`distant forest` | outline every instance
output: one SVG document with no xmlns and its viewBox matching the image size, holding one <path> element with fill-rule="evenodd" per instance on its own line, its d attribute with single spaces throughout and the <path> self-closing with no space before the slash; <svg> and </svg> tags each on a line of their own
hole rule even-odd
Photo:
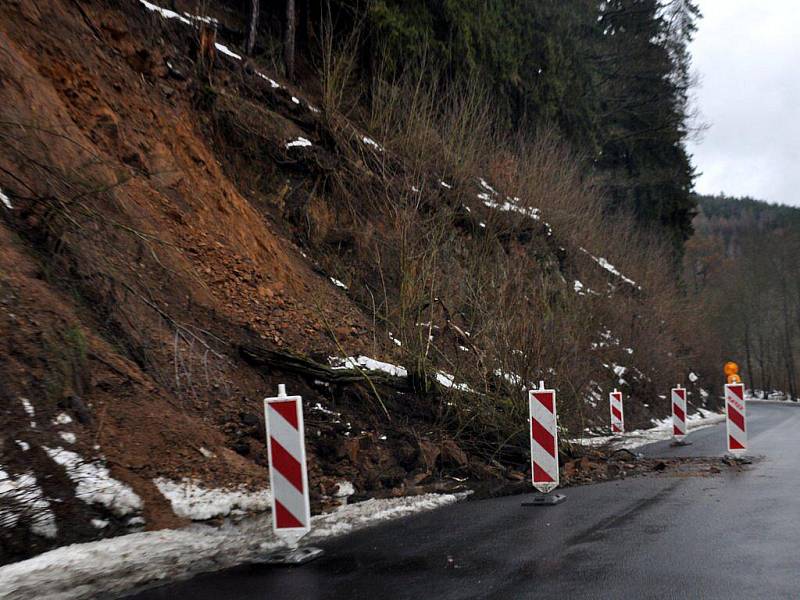
<svg viewBox="0 0 800 600">
<path fill-rule="evenodd" d="M 325 28 L 334 31 L 333 44 L 342 50 L 356 39 L 359 69 L 357 75 L 367 95 L 378 79 L 395 79 L 421 74 L 445 88 L 470 84 L 489 96 L 497 129 L 529 137 L 545 127 L 555 128 L 589 164 L 589 172 L 601 176 L 609 210 L 623 209 L 634 213 L 640 223 L 668 235 L 678 253 L 691 234 L 695 205 L 692 194 L 693 172 L 684 144 L 691 122 L 688 92 L 692 82 L 687 47 L 701 15 L 694 0 L 366 0 L 291 0 L 263 5 L 257 27 L 271 32 L 257 39 L 286 39 L 283 49 L 260 48 L 260 52 L 278 55 L 289 46 L 291 56 L 283 56 L 293 76 L 295 60 L 317 62 L 325 44 Z"/>
<path fill-rule="evenodd" d="M 722 196 L 697 196 L 700 212 L 695 220 L 696 234 L 687 244 L 685 277 L 690 289 L 702 301 L 718 339 L 709 343 L 718 343 L 727 357 L 743 365 L 746 383 L 755 389 L 784 391 L 797 398 L 800 387 L 800 270 L 797 265 L 800 254 L 800 209 L 763 202 L 748 198 L 734 198 Z"/>
</svg>

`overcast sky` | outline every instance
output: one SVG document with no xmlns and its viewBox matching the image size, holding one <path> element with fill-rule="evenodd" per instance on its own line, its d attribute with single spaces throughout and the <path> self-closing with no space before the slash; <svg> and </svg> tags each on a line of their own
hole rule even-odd
<svg viewBox="0 0 800 600">
<path fill-rule="evenodd" d="M 695 90 L 695 106 L 700 112 L 700 120 L 710 127 L 699 138 L 688 145 L 695 167 L 701 174 L 695 182 L 699 193 L 717 193 L 723 191 L 728 195 L 743 196 L 800 206 L 800 35 L 798 31 L 800 0 L 697 0 L 704 17 L 691 47 L 694 69 L 700 77 L 699 88 Z"/>
</svg>

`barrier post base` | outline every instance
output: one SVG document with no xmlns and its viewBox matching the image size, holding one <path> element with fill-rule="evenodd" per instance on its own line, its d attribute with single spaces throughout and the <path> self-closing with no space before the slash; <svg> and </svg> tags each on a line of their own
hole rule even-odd
<svg viewBox="0 0 800 600">
<path fill-rule="evenodd" d="M 299 548 L 281 550 L 270 553 L 265 560 L 265 564 L 284 565 L 297 565 L 304 564 L 318 558 L 324 554 L 324 549 L 313 547 L 301 547 Z"/>
<path fill-rule="evenodd" d="M 722 459 L 723 462 L 729 465 L 747 465 L 752 464 L 753 461 L 742 453 L 740 454 L 727 453 Z"/>
<path fill-rule="evenodd" d="M 525 507 L 530 506 L 550 506 L 562 503 L 566 500 L 566 496 L 562 494 L 537 494 L 522 502 L 521 506 Z"/>
</svg>

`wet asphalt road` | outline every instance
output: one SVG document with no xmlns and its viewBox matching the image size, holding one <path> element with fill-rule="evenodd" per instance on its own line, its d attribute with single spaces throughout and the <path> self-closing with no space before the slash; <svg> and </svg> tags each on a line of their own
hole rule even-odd
<svg viewBox="0 0 800 600">
<path fill-rule="evenodd" d="M 800 405 L 752 402 L 748 404 L 750 455 L 761 457 L 744 471 L 726 470 L 716 476 L 652 476 L 566 489 L 567 502 L 553 507 L 520 507 L 525 495 L 463 503 L 372 528 L 324 544 L 326 556 L 301 567 L 246 566 L 143 592 L 137 599 L 273 599 L 586 598 L 800 598 Z M 692 446 L 672 449 L 666 441 L 641 450 L 650 456 L 718 456 L 725 453 L 724 424 L 691 433 Z"/>
</svg>

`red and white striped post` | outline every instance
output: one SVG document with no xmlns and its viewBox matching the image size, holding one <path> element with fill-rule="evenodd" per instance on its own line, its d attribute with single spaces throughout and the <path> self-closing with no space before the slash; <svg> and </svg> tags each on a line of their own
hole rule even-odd
<svg viewBox="0 0 800 600">
<path fill-rule="evenodd" d="M 744 398 L 744 385 L 740 383 L 725 384 L 725 396 L 727 431 L 727 449 L 732 455 L 743 454 L 747 449 L 746 416 L 746 406 Z"/>
<path fill-rule="evenodd" d="M 533 487 L 544 495 L 535 497 L 530 501 L 523 502 L 523 506 L 557 504 L 566 498 L 561 494 L 549 495 L 559 484 L 559 467 L 556 392 L 552 389 L 546 389 L 543 381 L 539 383 L 539 389 L 530 389 L 528 394 L 529 404 L 529 417 L 532 476 Z"/>
<path fill-rule="evenodd" d="M 611 427 L 612 434 L 620 434 L 624 433 L 624 414 L 622 393 L 616 389 L 609 394 L 610 405 Z"/>
<path fill-rule="evenodd" d="M 673 437 L 678 442 L 682 442 L 687 435 L 686 408 L 686 390 L 679 385 L 671 390 L 672 419 L 673 423 Z"/>
<path fill-rule="evenodd" d="M 295 550 L 299 539 L 310 531 L 310 506 L 303 419 L 302 400 L 301 396 L 286 396 L 285 385 L 280 384 L 277 397 L 265 398 L 264 403 L 272 503 L 273 531 L 294 550 L 288 553 L 277 553 L 268 558 L 269 562 L 282 562 L 297 563 L 309 560 L 320 553 L 319 549 L 309 549 L 317 552 L 312 556 L 308 556 L 308 551 Z"/>
</svg>

